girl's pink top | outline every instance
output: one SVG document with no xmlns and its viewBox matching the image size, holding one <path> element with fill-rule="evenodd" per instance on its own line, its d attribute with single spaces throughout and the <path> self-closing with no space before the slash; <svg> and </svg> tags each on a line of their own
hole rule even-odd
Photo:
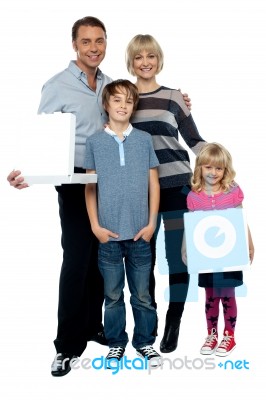
<svg viewBox="0 0 266 400">
<path fill-rule="evenodd" d="M 200 210 L 204 211 L 213 210 L 218 210 L 237 207 L 240 206 L 244 198 L 244 195 L 240 187 L 235 183 L 234 186 L 227 192 L 223 192 L 211 195 L 206 194 L 205 192 L 201 192 L 197 193 L 196 192 L 190 191 L 187 197 L 187 206 L 190 211 L 195 211 Z"/>
</svg>

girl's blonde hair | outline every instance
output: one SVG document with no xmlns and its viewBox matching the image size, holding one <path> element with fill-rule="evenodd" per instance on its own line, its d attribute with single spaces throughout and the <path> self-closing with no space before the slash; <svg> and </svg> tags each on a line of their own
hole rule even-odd
<svg viewBox="0 0 266 400">
<path fill-rule="evenodd" d="M 202 176 L 202 171 L 201 167 L 204 165 L 213 165 L 217 167 L 224 168 L 224 175 L 221 181 L 221 190 L 226 193 L 234 184 L 234 178 L 236 174 L 232 164 L 232 158 L 230 153 L 225 147 L 218 143 L 213 142 L 205 144 L 196 158 L 195 163 L 194 173 L 191 179 L 192 191 L 199 192 L 203 190 L 204 186 L 204 182 Z"/>
<path fill-rule="evenodd" d="M 127 47 L 126 52 L 126 64 L 128 72 L 132 75 L 135 76 L 133 65 L 134 59 L 137 54 L 144 50 L 155 54 L 158 60 L 158 68 L 156 74 L 162 71 L 164 61 L 164 57 L 163 52 L 159 44 L 153 36 L 146 34 L 139 34 L 132 38 Z"/>
</svg>

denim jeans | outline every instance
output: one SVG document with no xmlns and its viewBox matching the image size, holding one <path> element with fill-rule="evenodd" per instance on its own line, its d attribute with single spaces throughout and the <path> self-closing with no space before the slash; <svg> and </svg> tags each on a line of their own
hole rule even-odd
<svg viewBox="0 0 266 400">
<path fill-rule="evenodd" d="M 128 340 L 128 336 L 126 330 L 126 315 L 123 290 L 125 283 L 125 272 L 127 277 L 128 286 L 131 294 L 130 299 L 135 323 L 132 342 L 133 347 L 137 349 L 144 346 L 153 344 L 155 340 L 154 331 L 156 323 L 156 310 L 151 304 L 151 298 L 149 292 L 149 282 L 151 266 L 151 254 L 150 243 L 146 242 L 141 238 L 137 241 L 130 240 L 118 241 L 110 241 L 106 243 L 100 243 L 98 256 L 99 268 L 104 280 L 105 311 L 104 318 L 104 330 L 109 347 L 119 346 L 126 347 Z"/>
</svg>

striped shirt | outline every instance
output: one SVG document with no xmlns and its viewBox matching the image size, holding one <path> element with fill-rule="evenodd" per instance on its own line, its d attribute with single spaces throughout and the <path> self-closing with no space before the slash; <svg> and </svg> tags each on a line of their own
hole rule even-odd
<svg viewBox="0 0 266 400">
<path fill-rule="evenodd" d="M 204 142 L 198 131 L 190 112 L 184 102 L 183 97 L 180 91 L 162 86 L 155 91 L 150 93 L 140 93 L 140 98 L 137 110 L 131 118 L 131 122 L 134 127 L 147 132 L 151 134 L 155 151 L 160 164 L 158 170 L 161 189 L 172 188 L 189 184 L 192 174 L 188 152 L 182 146 L 179 142 L 179 132 L 190 149 L 197 155 Z"/>
<path fill-rule="evenodd" d="M 189 210 L 192 211 L 202 210 L 203 211 L 216 210 L 220 210 L 229 208 L 233 208 L 237 207 L 241 205 L 244 198 L 244 195 L 240 187 L 235 183 L 234 186 L 227 192 L 222 192 L 215 194 L 209 195 L 202 191 L 198 193 L 196 192 L 190 191 L 187 198 L 187 205 Z"/>
</svg>

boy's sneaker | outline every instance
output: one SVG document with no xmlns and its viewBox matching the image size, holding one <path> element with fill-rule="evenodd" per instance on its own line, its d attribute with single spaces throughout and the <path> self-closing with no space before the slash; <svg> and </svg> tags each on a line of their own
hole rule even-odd
<svg viewBox="0 0 266 400">
<path fill-rule="evenodd" d="M 206 337 L 204 345 L 201 347 L 200 352 L 203 355 L 208 355 L 212 354 L 216 350 L 218 343 L 218 338 L 217 333 L 215 328 L 212 328 L 212 329 L 208 331 L 208 336 Z"/>
<path fill-rule="evenodd" d="M 136 350 L 137 354 L 142 357 L 147 359 L 148 360 L 151 367 L 155 368 L 161 365 L 162 365 L 162 359 L 159 353 L 157 353 L 151 345 L 148 345 L 141 348 L 137 349 Z"/>
<path fill-rule="evenodd" d="M 111 369 L 113 365 L 113 367 L 117 367 L 117 366 L 119 362 L 122 358 L 123 357 L 125 352 L 125 348 L 124 347 L 116 346 L 115 347 L 111 347 L 107 356 L 106 355 L 107 367 L 109 369 Z"/>
<path fill-rule="evenodd" d="M 216 351 L 215 355 L 224 357 L 225 356 L 229 355 L 234 349 L 236 346 L 235 339 L 234 341 L 234 336 L 233 332 L 226 331 L 225 330 L 223 339 L 216 350 Z"/>
</svg>

